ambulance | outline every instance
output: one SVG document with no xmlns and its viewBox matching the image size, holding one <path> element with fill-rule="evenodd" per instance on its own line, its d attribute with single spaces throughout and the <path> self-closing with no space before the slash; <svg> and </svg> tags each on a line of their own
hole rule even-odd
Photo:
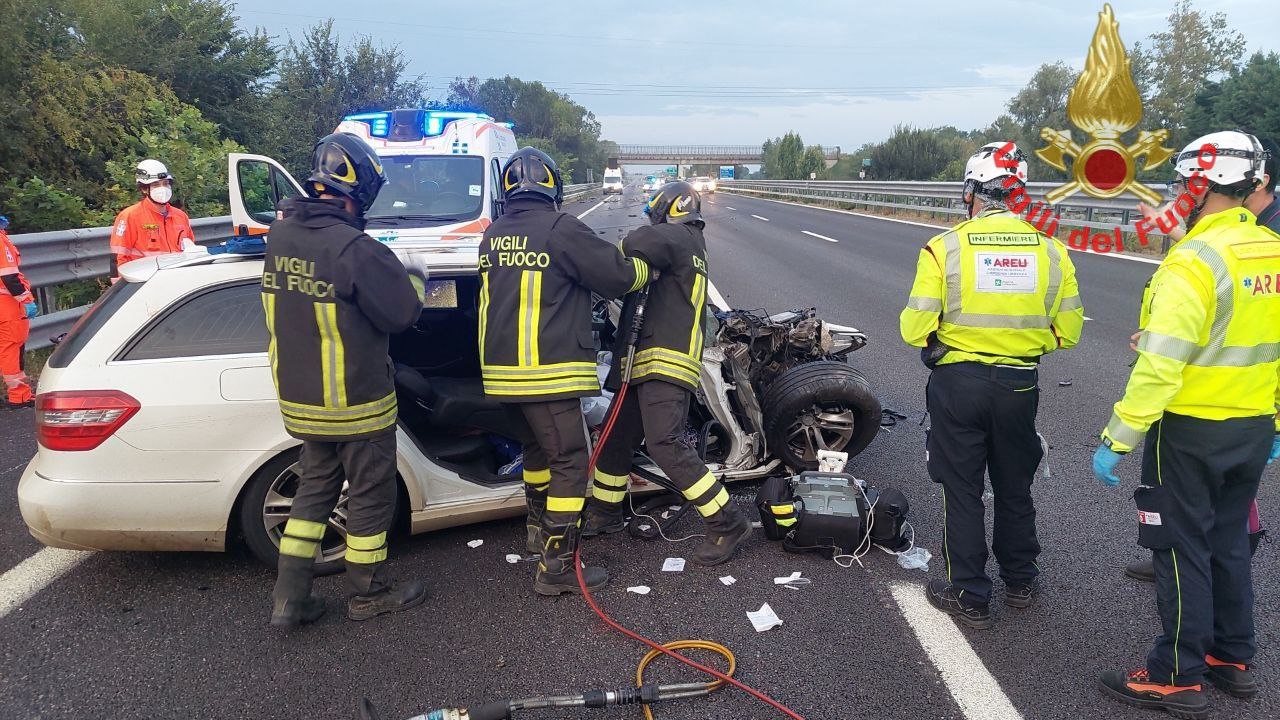
<svg viewBox="0 0 1280 720">
<path fill-rule="evenodd" d="M 501 168 L 518 147 L 511 125 L 479 112 L 418 109 L 398 109 L 348 115 L 338 125 L 335 131 L 353 133 L 368 142 L 382 160 L 387 182 L 366 214 L 366 232 L 402 255 L 466 249 L 474 252 L 484 231 L 502 211 Z M 229 156 L 228 186 L 234 231 L 239 235 L 264 234 L 275 217 L 278 202 L 304 193 L 300 183 L 277 160 L 261 155 L 234 153 Z"/>
</svg>

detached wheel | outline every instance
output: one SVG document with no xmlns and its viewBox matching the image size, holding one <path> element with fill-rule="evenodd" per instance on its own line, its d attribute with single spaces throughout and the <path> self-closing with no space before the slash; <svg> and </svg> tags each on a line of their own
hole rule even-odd
<svg viewBox="0 0 1280 720">
<path fill-rule="evenodd" d="M 817 451 L 824 450 L 847 452 L 851 458 L 861 452 L 874 438 L 880 426 L 882 408 L 864 376 L 843 362 L 817 361 L 792 368 L 778 377 L 765 393 L 762 401 L 765 433 L 769 451 L 796 471 L 817 469 Z"/>
<path fill-rule="evenodd" d="M 256 558 L 273 569 L 278 565 L 279 545 L 298 487 L 299 480 L 296 469 L 300 449 L 292 449 L 281 454 L 264 465 L 248 482 L 241 498 L 239 508 L 239 520 L 245 543 Z M 328 517 L 326 532 L 321 542 L 321 550 L 315 569 L 317 575 L 333 574 L 344 570 L 344 562 L 348 495 L 345 482 L 337 504 Z"/>
</svg>

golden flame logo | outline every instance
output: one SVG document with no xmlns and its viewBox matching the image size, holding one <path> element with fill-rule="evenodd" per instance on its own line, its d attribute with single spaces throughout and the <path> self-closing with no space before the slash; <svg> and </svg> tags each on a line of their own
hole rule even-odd
<svg viewBox="0 0 1280 720">
<path fill-rule="evenodd" d="M 1131 73 L 1130 63 L 1111 6 L 1107 3 L 1102 11 L 1088 52 L 1084 69 L 1069 94 L 1067 106 L 1068 120 L 1091 137 L 1083 147 L 1075 142 L 1069 130 L 1042 128 L 1041 137 L 1049 145 L 1036 151 L 1037 156 L 1053 167 L 1066 172 L 1066 157 L 1071 159 L 1073 180 L 1049 191 L 1045 199 L 1053 205 L 1079 191 L 1096 198 L 1111 198 L 1129 192 L 1152 204 L 1161 202 L 1159 193 L 1135 181 L 1137 159 L 1145 156 L 1144 171 L 1164 163 L 1174 152 L 1162 145 L 1168 138 L 1168 130 L 1140 131 L 1136 142 L 1126 146 L 1119 141 L 1120 136 L 1136 127 L 1142 118 L 1141 98 Z"/>
</svg>

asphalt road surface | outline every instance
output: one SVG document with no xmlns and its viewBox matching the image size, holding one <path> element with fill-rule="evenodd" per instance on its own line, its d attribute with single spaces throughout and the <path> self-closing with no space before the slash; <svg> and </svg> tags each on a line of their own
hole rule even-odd
<svg viewBox="0 0 1280 720">
<path fill-rule="evenodd" d="M 585 554 L 610 568 L 615 579 L 597 598 L 619 621 L 655 639 L 704 638 L 726 643 L 737 656 L 737 675 L 809 718 L 1139 718 L 1151 715 L 1102 699 L 1095 683 L 1101 670 L 1140 666 L 1158 626 L 1151 587 L 1124 578 L 1121 567 L 1139 556 L 1130 494 L 1138 473 L 1137 457 L 1122 463 L 1123 488 L 1101 489 L 1089 472 L 1090 453 L 1127 376 L 1138 299 L 1153 264 L 1074 253 L 1088 318 L 1080 346 L 1045 359 L 1039 427 L 1051 443 L 1052 479 L 1036 481 L 1044 592 L 1032 609 L 1013 611 L 994 598 L 995 629 L 964 632 L 923 603 L 922 584 L 942 571 L 936 558 L 930 573 L 900 568 L 894 557 L 875 551 L 849 570 L 814 556 L 789 555 L 757 534 L 734 562 L 719 568 L 661 572 L 664 558 L 688 556 L 694 543 L 641 542 L 617 535 L 588 544 Z M 331 613 L 315 627 L 285 635 L 266 627 L 272 573 L 243 554 L 94 553 L 6 613 L 4 578 L 0 582 L 0 718 L 352 718 L 361 695 L 377 701 L 388 719 L 404 718 L 434 707 L 630 685 L 642 648 L 610 631 L 574 596 L 551 600 L 531 595 L 532 565 L 505 563 L 505 554 L 521 552 L 524 526 L 514 519 L 403 539 L 393 551 L 393 574 L 428 580 L 432 594 L 421 609 L 360 624 L 347 623 L 336 610 L 346 590 L 341 577 L 320 578 L 317 588 L 331 599 Z M 868 376 L 884 405 L 909 416 L 852 461 L 850 471 L 878 486 L 895 486 L 907 493 L 920 544 L 939 555 L 941 495 L 924 470 L 921 421 L 926 370 L 898 337 L 897 318 L 908 292 L 918 250 L 936 229 L 720 193 L 704 205 L 712 278 L 733 306 L 777 311 L 816 305 L 824 318 L 860 327 L 871 339 L 850 361 Z M 1261 694 L 1248 704 L 1210 690 L 1216 716 L 1242 720 L 1280 717 L 1276 550 L 1264 547 L 1255 563 Z M 22 467 L 34 451 L 29 412 L 3 415 L 0 439 L 0 574 L 40 552 L 17 515 L 15 488 Z M 733 689 L 655 709 L 658 718 L 777 718 L 769 708 Z M 631 187 L 623 197 L 567 207 L 612 242 L 643 221 L 640 196 Z M 528 718 L 637 718 L 639 710 L 528 712 Z M 784 624 L 757 634 L 745 615 L 767 601 Z M 1260 496 L 1263 514 L 1280 521 L 1280 500 L 1271 471 Z M 660 662 L 654 678 L 682 682 L 695 676 Z M 797 569 L 813 582 L 794 590 L 772 583 Z M 749 512 L 753 488 L 740 488 L 734 499 Z M 639 584 L 653 588 L 647 596 L 624 591 Z"/>
</svg>

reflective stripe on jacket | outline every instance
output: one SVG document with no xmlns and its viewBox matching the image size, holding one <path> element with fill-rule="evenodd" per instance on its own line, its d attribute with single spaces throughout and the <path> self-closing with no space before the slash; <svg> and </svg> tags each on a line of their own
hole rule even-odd
<svg viewBox="0 0 1280 720">
<path fill-rule="evenodd" d="M 598 394 L 600 389 L 596 369 L 596 347 L 592 329 L 592 291 L 608 300 L 646 285 L 650 271 L 644 260 L 624 257 L 617 247 L 603 240 L 576 217 L 556 210 L 549 202 L 519 198 L 508 202 L 506 212 L 486 229 L 479 249 L 480 294 L 479 305 L 479 346 L 485 394 L 507 402 L 550 401 Z"/>
<path fill-rule="evenodd" d="M 1149 427 L 1167 411 L 1208 420 L 1273 415 L 1280 405 L 1280 235 L 1256 224 L 1256 218 L 1245 208 L 1235 208 L 1204 216 L 1172 250 L 1157 270 L 1144 294 L 1140 320 L 1139 355 L 1123 395 L 1101 437 L 1116 451 L 1129 451 L 1141 442 Z"/>
<path fill-rule="evenodd" d="M 658 378 L 695 392 L 700 383 L 708 278 L 705 242 L 702 230 L 694 224 L 662 224 L 639 227 L 623 240 L 622 249 L 628 256 L 640 257 L 659 273 L 659 278 L 651 284 L 646 306 L 645 321 L 638 340 L 631 378 L 633 383 Z"/>
<path fill-rule="evenodd" d="M 264 264 L 262 300 L 271 337 L 268 351 L 286 431 L 300 439 L 338 442 L 358 440 L 394 431 L 397 409 L 392 369 L 388 355 L 389 335 L 409 329 L 421 312 L 421 299 L 404 266 L 390 250 L 352 225 L 355 221 L 335 200 L 295 199 L 291 213 L 271 225 Z"/>
<path fill-rule="evenodd" d="M 939 364 L 967 362 L 1008 365 L 1034 365 L 1044 353 L 1075 346 L 1081 336 L 1084 314 L 1073 264 L 1063 244 L 1004 209 L 990 209 L 931 239 L 919 255 L 915 280 L 906 306 L 900 316 L 901 337 L 910 345 L 925 348 L 931 334 L 951 349 Z"/>
</svg>

